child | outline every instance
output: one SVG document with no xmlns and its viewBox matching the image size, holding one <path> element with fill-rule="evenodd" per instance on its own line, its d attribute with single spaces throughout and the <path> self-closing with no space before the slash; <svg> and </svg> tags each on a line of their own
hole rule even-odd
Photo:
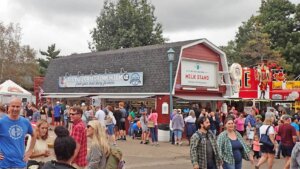
<svg viewBox="0 0 300 169">
<path fill-rule="evenodd" d="M 260 146 L 259 139 L 258 135 L 255 135 L 254 138 L 252 145 L 253 152 L 254 152 L 253 158 L 254 160 L 256 156 L 256 159 L 259 159 L 260 157 Z"/>
</svg>

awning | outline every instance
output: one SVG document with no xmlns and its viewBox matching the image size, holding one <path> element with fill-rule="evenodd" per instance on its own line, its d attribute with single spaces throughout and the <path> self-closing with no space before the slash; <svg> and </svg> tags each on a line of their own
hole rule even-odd
<svg viewBox="0 0 300 169">
<path fill-rule="evenodd" d="M 209 100 L 215 101 L 224 100 L 228 100 L 230 99 L 218 96 L 196 96 L 180 95 L 175 95 L 175 97 L 186 100 L 194 100 L 192 101 L 196 100 L 194 101 Z"/>
<path fill-rule="evenodd" d="M 94 96 L 91 98 L 98 98 L 102 99 L 100 98 L 107 99 L 132 99 L 147 98 L 155 96 L 153 95 L 97 95 L 99 96 Z"/>
<path fill-rule="evenodd" d="M 77 94 L 71 94 L 73 95 L 69 94 L 51 94 L 47 95 L 43 95 L 42 98 L 79 98 L 88 96 L 89 95 Z"/>
</svg>

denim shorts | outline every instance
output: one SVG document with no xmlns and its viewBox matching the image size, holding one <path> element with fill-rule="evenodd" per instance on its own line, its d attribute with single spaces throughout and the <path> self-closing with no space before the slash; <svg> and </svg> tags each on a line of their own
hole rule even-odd
<svg viewBox="0 0 300 169">
<path fill-rule="evenodd" d="M 113 135 L 114 133 L 114 124 L 109 124 L 111 125 L 106 125 L 107 129 L 107 134 L 109 135 Z"/>
<path fill-rule="evenodd" d="M 172 132 L 174 132 L 174 136 L 180 138 L 182 138 L 182 131 L 177 129 L 176 129 Z"/>
</svg>

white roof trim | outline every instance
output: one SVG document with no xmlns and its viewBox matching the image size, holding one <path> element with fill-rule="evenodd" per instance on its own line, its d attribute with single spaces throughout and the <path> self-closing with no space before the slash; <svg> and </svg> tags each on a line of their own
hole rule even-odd
<svg viewBox="0 0 300 169">
<path fill-rule="evenodd" d="M 186 100 L 198 100 L 196 101 L 207 100 L 215 101 L 224 100 L 231 100 L 223 97 L 215 96 L 196 96 L 180 95 L 175 95 L 175 97 Z"/>
<path fill-rule="evenodd" d="M 85 96 L 90 95 L 114 95 L 118 96 L 119 95 L 169 95 L 169 93 L 43 93 L 44 96 L 49 95 L 87 95 Z"/>
<path fill-rule="evenodd" d="M 179 68 L 182 58 L 182 53 L 185 48 L 188 48 L 194 46 L 198 44 L 204 44 L 209 48 L 219 54 L 221 62 L 222 68 L 223 68 L 223 72 L 228 72 L 228 64 L 226 54 L 216 46 L 212 43 L 206 39 L 205 38 L 200 40 L 183 46 L 182 45 L 179 57 L 179 59 L 177 67 L 176 74 L 173 86 L 173 90 L 172 92 L 174 96 L 175 83 L 176 85 L 175 80 L 177 79 Z M 226 92 L 224 96 L 227 97 L 231 96 L 232 94 L 232 90 L 231 86 L 226 86 Z M 224 76 L 225 83 L 227 84 L 231 84 L 231 82 L 229 74 L 226 73 Z"/>
</svg>

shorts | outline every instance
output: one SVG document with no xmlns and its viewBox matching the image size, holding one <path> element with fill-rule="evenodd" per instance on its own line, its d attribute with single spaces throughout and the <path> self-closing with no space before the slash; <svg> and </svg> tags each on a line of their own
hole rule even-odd
<svg viewBox="0 0 300 169">
<path fill-rule="evenodd" d="M 142 127 L 142 132 L 149 132 L 149 128 L 145 125 L 143 126 Z"/>
<path fill-rule="evenodd" d="M 126 130 L 125 123 L 126 122 L 120 122 L 118 128 L 120 130 Z"/>
<path fill-rule="evenodd" d="M 174 132 L 174 136 L 180 138 L 182 138 L 182 131 L 177 129 L 176 129 L 172 132 Z"/>
<path fill-rule="evenodd" d="M 281 145 L 282 156 L 285 157 L 291 157 L 291 155 L 294 145 L 293 146 L 289 146 Z"/>
<path fill-rule="evenodd" d="M 272 146 L 265 145 L 261 145 L 261 152 L 264 153 L 275 154 L 274 145 Z"/>
<path fill-rule="evenodd" d="M 109 135 L 113 135 L 114 133 L 114 124 L 109 124 L 111 125 L 106 125 L 107 129 L 107 134 Z"/>
<path fill-rule="evenodd" d="M 54 121 L 56 122 L 60 122 L 60 118 L 61 120 L 60 116 L 58 117 L 54 117 Z"/>
</svg>

